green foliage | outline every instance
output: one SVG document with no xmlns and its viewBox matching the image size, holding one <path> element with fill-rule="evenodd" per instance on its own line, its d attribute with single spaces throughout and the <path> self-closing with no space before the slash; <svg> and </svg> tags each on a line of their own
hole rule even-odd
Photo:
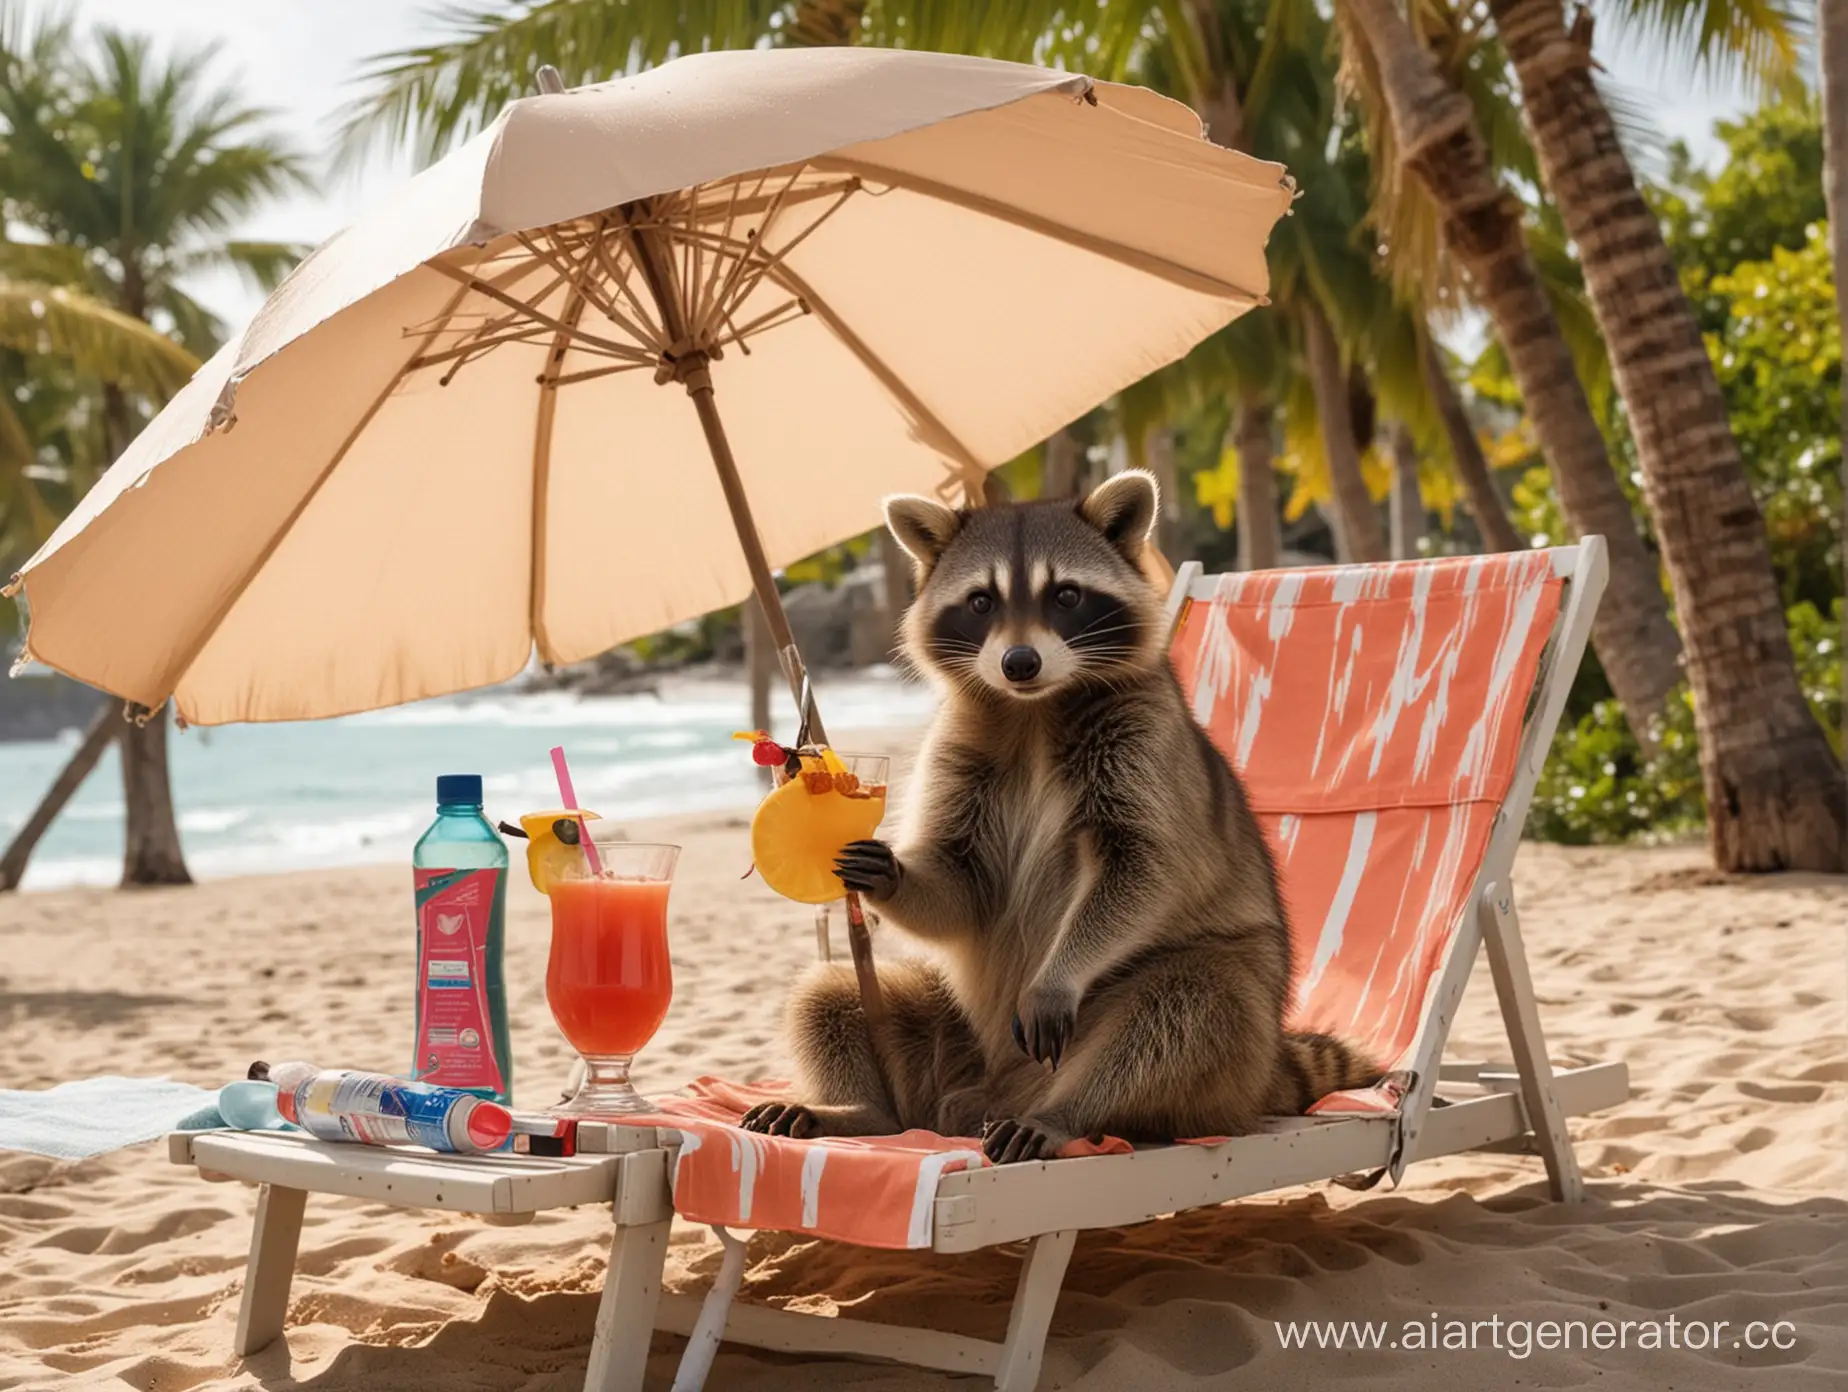
<svg viewBox="0 0 1848 1392">
<path fill-rule="evenodd" d="M 1804 599 L 1825 602 L 1840 591 L 1841 465 L 1841 336 L 1828 248 L 1821 225 L 1812 224 L 1800 249 L 1773 246 L 1768 260 L 1745 262 L 1711 279 L 1712 298 L 1724 307 L 1724 318 L 1707 340 L 1735 433 L 1765 519 L 1776 568 L 1788 604 Z"/>
<path fill-rule="evenodd" d="M 1575 723 L 1561 724 L 1529 812 L 1527 834 L 1541 840 L 1583 845 L 1654 839 L 1692 832 L 1705 818 L 1691 695 L 1681 686 L 1670 698 L 1659 728 L 1660 749 L 1654 757 L 1645 759 L 1615 698 L 1598 699 Z"/>
<path fill-rule="evenodd" d="M 1672 149 L 1668 183 L 1648 193 L 1703 329 L 1756 498 L 1763 509 L 1804 693 L 1838 751 L 1841 735 L 1841 340 L 1826 238 L 1820 110 L 1813 96 L 1775 99 L 1742 120 L 1717 125 L 1728 159 L 1716 173 L 1696 168 L 1684 146 Z M 1692 707 L 1685 691 L 1670 700 L 1658 754 L 1645 761 L 1594 664 L 1590 661 L 1573 694 L 1528 822 L 1531 835 L 1586 844 L 1692 832 L 1705 818 Z M 1535 460 L 1513 492 L 1518 527 L 1554 542 L 1566 536 L 1548 474 Z M 1603 417 L 1621 476 L 1634 454 L 1620 403 Z M 1484 355 L 1476 386 L 1501 386 L 1493 356 Z"/>
<path fill-rule="evenodd" d="M 1671 146 L 1669 171 L 1664 186 L 1646 191 L 1705 328 L 1715 328 L 1714 314 L 1724 307 L 1707 299 L 1706 287 L 1714 276 L 1739 263 L 1769 260 L 1774 247 L 1796 250 L 1805 245 L 1806 229 L 1827 219 L 1823 185 L 1824 149 L 1819 101 L 1811 95 L 1769 103 L 1737 122 L 1718 121 L 1713 131 L 1728 151 L 1725 165 L 1712 174 L 1697 166 L 1684 143 Z"/>
<path fill-rule="evenodd" d="M 1705 809 L 1692 698 L 1685 685 L 1672 693 L 1658 728 L 1659 746 L 1653 757 L 1645 757 L 1626 724 L 1619 704 L 1605 694 L 1584 702 L 1580 691 L 1602 688 L 1602 674 L 1589 669 L 1575 688 L 1573 704 L 1584 712 L 1561 723 L 1528 816 L 1527 833 L 1537 839 L 1574 844 L 1609 844 L 1632 840 L 1653 840 L 1693 834 L 1705 823 Z M 1787 610 L 1787 623 L 1805 697 L 1839 755 L 1841 751 L 1843 601 L 1837 597 L 1830 617 L 1806 601 Z"/>
<path fill-rule="evenodd" d="M 1843 756 L 1843 636 L 1845 628 L 1844 600 L 1837 596 L 1827 617 L 1813 604 L 1803 601 L 1786 612 L 1800 682 L 1805 695 L 1839 756 Z"/>
<path fill-rule="evenodd" d="M 808 583 L 836 584 L 850 571 L 866 560 L 870 553 L 876 536 L 874 532 L 856 537 L 792 564 L 784 570 L 785 581 L 791 586 Z"/>
</svg>

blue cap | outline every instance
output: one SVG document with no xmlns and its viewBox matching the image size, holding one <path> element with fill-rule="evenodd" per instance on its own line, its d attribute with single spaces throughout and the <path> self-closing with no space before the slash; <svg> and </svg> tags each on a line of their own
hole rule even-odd
<svg viewBox="0 0 1848 1392">
<path fill-rule="evenodd" d="M 480 805 L 483 800 L 483 778 L 477 774 L 449 774 L 439 776 L 436 785 L 437 803 L 442 804 L 469 804 Z"/>
</svg>

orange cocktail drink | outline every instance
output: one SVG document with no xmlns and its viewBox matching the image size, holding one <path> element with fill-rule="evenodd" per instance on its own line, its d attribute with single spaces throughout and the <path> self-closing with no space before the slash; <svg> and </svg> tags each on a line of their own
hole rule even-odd
<svg viewBox="0 0 1848 1392">
<path fill-rule="evenodd" d="M 667 882 L 641 880 L 587 879 L 559 883 L 552 892 L 553 938 L 547 973 L 547 998 L 562 1033 L 581 1054 L 632 1055 L 649 1042 L 666 1015 L 673 988 L 666 933 Z"/>
<path fill-rule="evenodd" d="M 547 1000 L 561 1033 L 586 1062 L 585 1084 L 558 1110 L 581 1117 L 648 1111 L 648 1103 L 635 1092 L 628 1079 L 632 1057 L 650 1041 L 664 1019 L 671 1001 L 672 977 L 667 934 L 667 905 L 678 848 L 595 838 L 601 874 L 593 874 L 587 864 L 555 880 L 550 887 L 552 938 L 546 978 Z"/>
</svg>

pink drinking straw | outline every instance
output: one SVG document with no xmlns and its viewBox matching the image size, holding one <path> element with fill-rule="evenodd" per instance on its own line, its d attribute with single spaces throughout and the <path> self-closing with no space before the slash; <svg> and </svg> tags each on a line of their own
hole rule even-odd
<svg viewBox="0 0 1848 1392">
<path fill-rule="evenodd" d="M 573 812 L 581 812 L 575 793 L 562 746 L 552 748 L 550 752 L 556 775 L 562 801 L 565 808 Z M 599 855 L 584 818 L 580 815 L 577 819 L 580 835 L 580 844 L 585 853 L 593 876 L 599 878 L 603 873 Z"/>
</svg>

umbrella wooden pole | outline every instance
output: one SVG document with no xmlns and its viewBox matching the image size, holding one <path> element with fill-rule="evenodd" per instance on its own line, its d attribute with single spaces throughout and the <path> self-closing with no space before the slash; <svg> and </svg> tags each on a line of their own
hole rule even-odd
<svg viewBox="0 0 1848 1392">
<path fill-rule="evenodd" d="M 767 624 L 778 649 L 797 704 L 799 721 L 802 713 L 803 666 L 756 529 L 716 403 L 710 373 L 703 359 L 683 376 L 700 419 Z M 847 936 L 864 1009 L 874 1040 L 883 1039 L 887 1015 L 877 977 L 868 927 L 858 895 L 850 891 L 847 897 Z M 825 729 L 811 699 L 809 736 L 817 744 L 826 743 Z"/>
<path fill-rule="evenodd" d="M 671 343 L 688 345 L 674 354 L 671 377 L 685 385 L 699 418 L 762 611 L 796 703 L 799 723 L 804 713 L 804 669 L 715 400 L 707 353 L 692 344 L 678 291 L 671 252 L 662 246 L 658 233 L 646 226 L 648 209 L 628 204 L 623 210 L 640 267 L 662 318 L 662 326 Z M 848 940 L 869 1031 L 882 1074 L 887 1015 L 875 968 L 870 935 L 858 894 L 847 893 Z M 808 709 L 810 739 L 816 744 L 826 743 L 825 727 L 811 697 Z"/>
</svg>

